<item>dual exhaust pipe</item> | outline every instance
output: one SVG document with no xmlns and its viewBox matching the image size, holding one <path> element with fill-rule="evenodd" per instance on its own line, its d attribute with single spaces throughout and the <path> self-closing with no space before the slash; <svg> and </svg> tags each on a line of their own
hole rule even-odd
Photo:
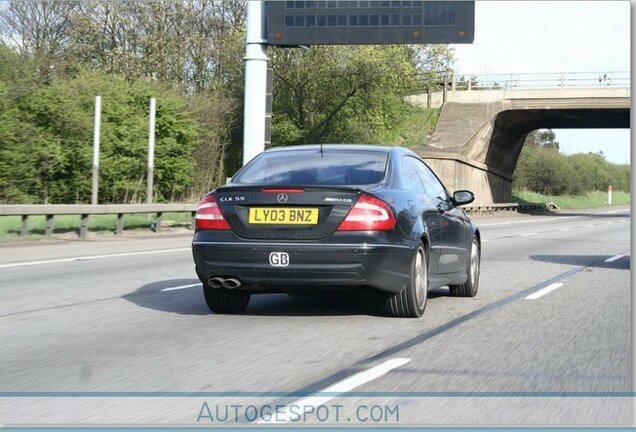
<svg viewBox="0 0 636 432">
<path fill-rule="evenodd" d="M 212 288 L 218 288 L 235 289 L 241 286 L 241 282 L 235 278 L 230 278 L 210 277 L 208 280 L 208 285 Z"/>
</svg>

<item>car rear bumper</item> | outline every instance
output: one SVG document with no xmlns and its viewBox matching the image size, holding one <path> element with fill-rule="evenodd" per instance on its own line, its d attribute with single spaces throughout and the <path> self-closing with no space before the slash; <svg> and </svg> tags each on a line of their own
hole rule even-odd
<svg viewBox="0 0 636 432">
<path fill-rule="evenodd" d="M 279 242 L 247 241 L 236 238 L 236 241 L 197 241 L 196 235 L 192 245 L 194 259 L 198 276 L 204 282 L 211 277 L 233 277 L 239 279 L 243 285 L 251 285 L 283 290 L 288 289 L 304 289 L 354 287 L 370 287 L 393 293 L 398 292 L 407 285 L 414 249 L 407 245 L 368 243 Z M 271 252 L 286 252 L 289 256 L 289 264 L 285 267 L 275 267 L 270 264 L 269 257 Z"/>
</svg>

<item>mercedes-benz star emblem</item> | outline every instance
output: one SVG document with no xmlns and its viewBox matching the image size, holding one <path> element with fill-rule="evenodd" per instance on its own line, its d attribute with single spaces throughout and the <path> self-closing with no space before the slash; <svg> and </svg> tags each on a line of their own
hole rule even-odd
<svg viewBox="0 0 636 432">
<path fill-rule="evenodd" d="M 284 193 L 279 193 L 277 197 L 277 201 L 280 203 L 286 203 L 288 200 L 288 195 Z"/>
</svg>

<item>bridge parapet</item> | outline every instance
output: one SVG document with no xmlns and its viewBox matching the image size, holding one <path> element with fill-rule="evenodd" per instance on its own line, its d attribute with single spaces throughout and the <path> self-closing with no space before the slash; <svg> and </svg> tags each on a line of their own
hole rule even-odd
<svg viewBox="0 0 636 432">
<path fill-rule="evenodd" d="M 609 99 L 624 98 L 629 99 L 631 91 L 629 87 L 617 88 L 619 87 L 604 87 L 602 88 L 571 88 L 549 89 L 496 89 L 473 91 L 451 91 L 447 93 L 446 102 L 465 103 L 483 103 L 500 101 L 505 100 L 518 100 L 522 99 L 531 100 L 562 99 Z"/>
<path fill-rule="evenodd" d="M 441 88 L 430 93 L 424 92 L 406 97 L 406 100 L 416 106 L 440 108 L 445 102 L 468 103 L 479 103 L 490 102 L 507 99 L 566 98 L 582 97 L 586 98 L 607 97 L 630 97 L 630 74 L 627 70 L 618 72 L 588 72 L 509 74 L 483 74 L 458 76 L 450 73 L 440 82 Z"/>
<path fill-rule="evenodd" d="M 536 73 L 507 73 L 485 74 L 466 74 L 458 77 L 453 73 L 448 75 L 446 87 L 450 90 L 465 90 L 470 91 L 502 89 L 506 90 L 521 89 L 555 89 L 578 88 L 595 88 L 630 87 L 630 71 L 610 71 L 608 72 L 558 72 Z"/>
</svg>

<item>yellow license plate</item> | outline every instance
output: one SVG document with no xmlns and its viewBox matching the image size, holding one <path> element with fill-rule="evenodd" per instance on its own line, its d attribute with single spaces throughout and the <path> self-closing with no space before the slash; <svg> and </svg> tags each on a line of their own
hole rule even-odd
<svg viewBox="0 0 636 432">
<path fill-rule="evenodd" d="M 318 222 L 318 218 L 319 210 L 314 208 L 250 208 L 248 222 L 251 224 L 277 224 L 316 225 Z"/>
</svg>

